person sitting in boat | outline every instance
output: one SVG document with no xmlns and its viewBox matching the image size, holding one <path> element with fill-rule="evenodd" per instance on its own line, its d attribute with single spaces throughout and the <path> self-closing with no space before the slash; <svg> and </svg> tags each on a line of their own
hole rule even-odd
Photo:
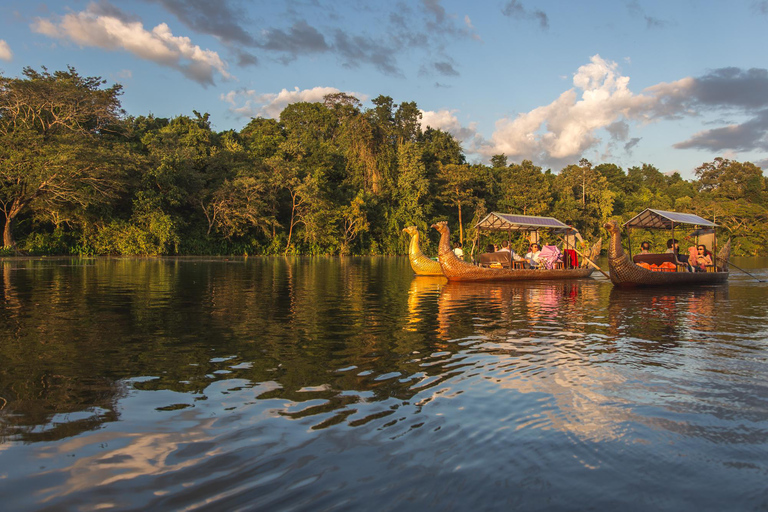
<svg viewBox="0 0 768 512">
<path fill-rule="evenodd" d="M 531 268 L 538 268 L 541 263 L 541 248 L 539 244 L 534 242 L 530 246 L 530 251 L 525 255 L 525 259 L 526 259 Z"/>
<path fill-rule="evenodd" d="M 651 254 L 651 245 L 649 241 L 643 241 L 640 245 L 640 254 Z"/>
<path fill-rule="evenodd" d="M 456 256 L 460 259 L 463 259 L 464 255 L 463 249 L 462 248 L 462 244 L 459 242 L 455 242 L 453 251 Z"/>
<path fill-rule="evenodd" d="M 667 242 L 667 248 L 666 253 L 674 253 L 678 261 L 682 263 L 687 264 L 689 259 L 688 255 L 679 255 L 679 243 L 677 239 L 669 239 Z"/>
<path fill-rule="evenodd" d="M 542 247 L 539 259 L 541 267 L 548 269 L 556 268 L 558 263 L 563 263 L 563 254 L 558 247 L 551 245 L 545 245 Z"/>
<path fill-rule="evenodd" d="M 504 240 L 503 242 L 502 240 L 502 246 L 499 250 L 499 252 L 510 252 L 511 256 L 514 261 L 522 261 L 525 259 L 521 257 L 512 249 L 511 250 L 510 244 L 508 240 Z"/>
<path fill-rule="evenodd" d="M 695 271 L 700 272 L 706 272 L 708 266 L 713 265 L 712 257 L 712 253 L 707 249 L 705 245 L 701 244 L 696 247 L 696 255 L 695 262 L 690 263 L 693 267 Z M 689 258 L 689 262 L 691 262 L 692 258 Z"/>
</svg>

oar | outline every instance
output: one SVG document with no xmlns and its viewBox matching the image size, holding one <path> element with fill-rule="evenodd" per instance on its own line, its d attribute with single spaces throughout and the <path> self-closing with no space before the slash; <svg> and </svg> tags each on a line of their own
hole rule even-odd
<svg viewBox="0 0 768 512">
<path fill-rule="evenodd" d="M 605 272 L 596 264 L 590 259 L 585 255 L 576 249 L 571 247 L 568 248 L 571 249 L 578 254 L 586 261 L 590 264 L 607 278 L 610 280 L 610 276 Z"/>
<path fill-rule="evenodd" d="M 749 272 L 737 266 L 729 261 L 728 262 L 729 264 L 739 270 L 752 277 L 758 281 L 759 282 L 766 282 L 766 280 L 762 280 L 758 278 Z"/>
</svg>

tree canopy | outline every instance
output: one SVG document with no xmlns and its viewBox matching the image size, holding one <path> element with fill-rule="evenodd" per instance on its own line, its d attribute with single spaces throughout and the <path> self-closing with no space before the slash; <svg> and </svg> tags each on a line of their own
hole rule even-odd
<svg viewBox="0 0 768 512">
<path fill-rule="evenodd" d="M 473 235 L 472 225 L 488 211 L 554 216 L 573 223 L 588 239 L 604 235 L 601 225 L 610 218 L 627 219 L 647 207 L 688 212 L 715 219 L 733 239 L 734 254 L 764 254 L 768 245 L 768 181 L 759 166 L 718 157 L 698 167 L 691 181 L 643 162 L 625 170 L 610 161 L 596 164 L 583 159 L 557 170 L 545 169 L 528 160 L 512 163 L 506 155 L 494 155 L 486 165 L 468 163 L 458 140 L 443 130 L 422 126 L 418 105 L 383 95 L 373 98 L 371 108 L 364 108 L 358 98 L 342 93 L 327 95 L 322 102 L 287 105 L 278 119 L 253 118 L 240 131 L 215 132 L 207 114 L 194 111 L 166 119 L 148 115 L 130 116 L 121 110 L 119 85 L 108 86 L 100 77 L 81 77 L 74 68 L 55 72 L 25 68 L 21 78 L 0 77 L 0 203 L 5 251 L 51 254 L 402 254 L 408 249 L 401 228 L 415 224 L 428 235 L 422 239 L 428 251 L 437 236 L 426 228 L 437 220 L 448 220 L 457 241 Z"/>
</svg>

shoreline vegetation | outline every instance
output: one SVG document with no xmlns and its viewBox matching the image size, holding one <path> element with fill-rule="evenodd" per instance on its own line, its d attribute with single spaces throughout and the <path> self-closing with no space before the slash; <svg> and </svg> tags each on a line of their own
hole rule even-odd
<svg viewBox="0 0 768 512">
<path fill-rule="evenodd" d="M 605 235 L 601 227 L 607 220 L 625 220 L 646 208 L 691 212 L 719 223 L 718 237 L 732 238 L 733 255 L 765 256 L 768 252 L 768 180 L 759 166 L 718 157 L 697 167 L 692 181 L 644 163 L 624 169 L 612 163 L 593 164 L 584 158 L 561 169 L 545 169 L 528 160 L 512 164 L 504 154 L 493 155 L 489 165 L 468 163 L 459 142 L 447 132 L 420 126 L 421 114 L 415 102 L 396 103 L 388 96 L 377 96 L 367 110 L 356 97 L 342 93 L 327 95 L 322 102 L 289 104 L 276 119 L 254 118 L 240 130 L 213 131 L 208 115 L 197 112 L 168 119 L 124 113 L 119 100 L 121 85 L 108 86 L 100 77 L 81 77 L 74 68 L 55 72 L 25 68 L 21 77 L 0 76 L 0 209 L 4 235 L 0 256 L 29 255 L 207 256 L 282 255 L 406 255 L 409 240 L 400 230 L 414 224 L 423 235 L 422 250 L 435 253 L 438 234 L 427 227 L 438 220 L 447 220 L 456 241 L 472 244 L 475 223 L 491 211 L 550 216 L 572 223 L 588 241 Z M 661 253 L 668 233 L 632 233 L 633 244 L 647 239 Z"/>
</svg>

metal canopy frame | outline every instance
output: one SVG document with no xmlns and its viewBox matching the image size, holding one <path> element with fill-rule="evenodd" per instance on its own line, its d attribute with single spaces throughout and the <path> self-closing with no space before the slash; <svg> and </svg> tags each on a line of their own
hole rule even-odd
<svg viewBox="0 0 768 512">
<path fill-rule="evenodd" d="M 492 212 L 475 225 L 478 230 L 489 231 L 514 231 L 525 232 L 536 231 L 540 229 L 546 229 L 556 233 L 560 233 L 564 234 L 574 232 L 573 228 L 552 217 L 545 217 L 508 214 L 496 212 Z"/>
<path fill-rule="evenodd" d="M 659 210 L 649 208 L 640 213 L 625 223 L 622 227 L 629 228 L 662 229 L 673 229 L 675 225 L 684 224 L 705 227 L 718 227 L 715 223 L 707 220 L 697 215 Z"/>
<path fill-rule="evenodd" d="M 711 228 L 712 233 L 718 225 L 713 222 L 694 214 L 665 211 L 647 208 L 624 224 L 623 228 L 663 229 L 671 229 L 672 239 L 675 239 L 675 225 L 692 225 L 701 228 Z M 627 237 L 629 245 L 629 250 L 630 260 L 632 257 L 632 247 L 629 229 L 627 229 Z M 713 254 L 717 254 L 717 238 L 715 232 L 713 246 Z M 705 230 L 697 229 L 694 233 L 696 237 L 696 244 L 698 245 L 698 239 L 700 232 Z"/>
</svg>

